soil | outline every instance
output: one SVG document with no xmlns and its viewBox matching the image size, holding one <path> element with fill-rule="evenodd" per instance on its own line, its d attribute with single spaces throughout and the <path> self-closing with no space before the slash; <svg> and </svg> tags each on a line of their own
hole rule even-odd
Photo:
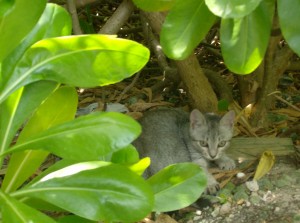
<svg viewBox="0 0 300 223">
<path fill-rule="evenodd" d="M 197 202 L 198 208 L 190 207 L 182 210 L 176 213 L 173 213 L 166 217 L 165 214 L 163 219 L 169 219 L 166 221 L 158 218 L 156 222 L 172 222 L 169 217 L 170 216 L 178 222 L 197 223 L 272 223 L 300 223 L 300 170 L 291 162 L 291 158 L 286 157 L 277 160 L 271 171 L 258 181 L 259 186 L 259 190 L 255 192 L 252 192 L 243 184 L 237 186 L 230 183 L 226 186 L 215 196 L 204 196 Z"/>
</svg>

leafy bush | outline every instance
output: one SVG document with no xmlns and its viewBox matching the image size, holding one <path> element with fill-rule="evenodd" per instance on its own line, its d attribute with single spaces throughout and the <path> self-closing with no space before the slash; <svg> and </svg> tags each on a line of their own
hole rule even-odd
<svg viewBox="0 0 300 223">
<path fill-rule="evenodd" d="M 78 98 L 74 86 L 83 87 L 102 86 L 118 82 L 140 70 L 149 60 L 149 50 L 136 42 L 103 35 L 91 35 L 71 36 L 71 22 L 68 13 L 62 8 L 53 4 L 46 4 L 46 0 L 35 1 L 0 1 L 0 64 L 0 164 L 5 174 L 0 191 L 1 222 L 8 223 L 29 222 L 33 223 L 68 222 L 92 222 L 101 220 L 107 222 L 132 222 L 144 218 L 150 211 L 168 211 L 181 208 L 194 202 L 205 189 L 206 179 L 200 167 L 194 164 L 186 163 L 169 166 L 148 180 L 143 179 L 141 175 L 150 162 L 148 158 L 140 160 L 134 147 L 130 143 L 142 132 L 139 124 L 128 116 L 116 113 L 95 113 L 74 119 Z M 60 160 L 36 176 L 32 177 L 50 153 L 60 156 Z M 57 219 L 52 218 L 40 211 L 56 211 L 73 214 Z M 4 157 L 11 155 L 7 166 Z M 21 130 L 16 139 L 16 133 Z"/>
<path fill-rule="evenodd" d="M 300 8 L 300 3 L 292 0 L 262 0 L 240 1 L 194 0 L 179 1 L 173 0 L 168 1 L 160 0 L 150 1 L 140 0 L 132 0 L 137 6 L 146 11 L 162 11 L 169 10 L 165 20 L 160 34 L 162 49 L 167 56 L 173 59 L 181 60 L 188 57 L 192 53 L 194 49 L 204 38 L 216 21 L 220 19 L 220 38 L 222 54 L 226 66 L 232 71 L 237 74 L 249 74 L 257 68 L 264 58 L 270 38 L 273 21 L 275 19 L 275 24 L 279 22 L 280 28 L 285 39 L 293 51 L 300 55 L 299 38 L 300 26 L 298 21 Z"/>
</svg>

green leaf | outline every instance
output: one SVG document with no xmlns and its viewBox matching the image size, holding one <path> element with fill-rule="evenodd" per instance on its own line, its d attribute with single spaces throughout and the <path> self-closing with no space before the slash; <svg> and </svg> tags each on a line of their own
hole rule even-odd
<svg viewBox="0 0 300 223">
<path fill-rule="evenodd" d="M 0 141 L 2 142 L 0 146 L 0 152 L 2 153 L 8 146 L 18 130 L 25 120 L 35 109 L 58 85 L 56 83 L 49 81 L 41 81 L 26 86 L 24 89 L 21 89 L 0 105 Z M 8 79 L 15 68 L 17 62 L 22 56 L 25 51 L 29 47 L 35 42 L 43 38 L 69 34 L 71 33 L 71 23 L 69 14 L 61 7 L 54 4 L 47 4 L 47 5 L 42 15 L 37 24 L 21 43 L 2 63 L 2 79 Z M 18 95 L 22 97 L 17 97 Z"/>
<path fill-rule="evenodd" d="M 249 14 L 259 5 L 262 0 L 250 0 L 244 1 L 246 0 L 225 0 L 221 1 L 215 0 L 205 0 L 206 5 L 207 5 L 211 12 L 212 12 L 217 16 L 224 18 L 241 18 Z"/>
<path fill-rule="evenodd" d="M 127 146 L 140 134 L 141 128 L 139 124 L 130 117 L 119 113 L 109 112 L 105 112 L 99 113 L 97 112 L 92 114 L 78 118 L 72 121 L 61 124 L 44 131 L 37 135 L 35 135 L 25 141 L 14 146 L 6 153 L 9 153 L 24 150 L 35 150 L 42 149 L 53 153 L 63 158 L 81 161 L 92 160 L 99 160 L 102 156 Z"/>
<path fill-rule="evenodd" d="M 7 149 L 11 142 L 17 131 L 24 122 L 28 117 L 42 102 L 47 96 L 57 88 L 57 83 L 50 81 L 40 81 L 28 85 L 25 87 L 20 89 L 9 96 L 0 106 L 0 143 L 0 155 Z"/>
<path fill-rule="evenodd" d="M 58 124 L 71 120 L 75 117 L 78 99 L 76 90 L 72 87 L 65 87 L 60 88 L 47 98 L 47 100 L 42 104 L 31 118 L 23 129 L 18 139 L 17 144 L 24 142 L 26 142 L 26 139 L 47 129 Z M 47 156 L 48 156 L 49 152 L 45 151 L 34 151 L 28 150 L 13 154 L 10 159 L 10 160 L 2 186 L 2 189 L 6 192 L 14 191 L 16 189 L 24 183 L 26 179 L 30 177 L 38 168 L 42 163 Z"/>
<path fill-rule="evenodd" d="M 111 162 L 115 163 L 128 165 L 136 163 L 139 161 L 139 154 L 133 145 L 130 144 L 128 147 L 124 148 L 113 153 L 111 158 Z"/>
<path fill-rule="evenodd" d="M 222 99 L 218 101 L 218 111 L 227 111 L 229 106 L 229 102 L 225 99 Z"/>
<path fill-rule="evenodd" d="M 146 158 L 143 158 L 136 163 L 129 166 L 128 167 L 129 169 L 139 175 L 142 175 L 146 169 L 150 166 L 151 161 L 149 157 L 144 157 Z"/>
<path fill-rule="evenodd" d="M 97 222 L 89 220 L 73 215 L 70 215 L 62 217 L 57 220 L 58 223 L 97 223 Z"/>
<path fill-rule="evenodd" d="M 296 52 L 299 57 L 300 53 L 300 25 L 298 21 L 299 21 L 300 17 L 299 10 L 300 12 L 300 2 L 298 1 L 286 0 L 279 0 L 277 1 L 278 5 L 278 13 L 281 30 L 283 35 L 285 39 L 288 43 L 291 49 Z"/>
<path fill-rule="evenodd" d="M 17 63 L 20 59 L 26 50 L 33 44 L 38 41 L 42 39 L 66 35 L 71 35 L 72 26 L 71 19 L 69 13 L 62 7 L 55 4 L 48 3 L 42 15 L 39 20 L 35 26 L 20 44 L 15 48 L 13 52 L 6 57 L 2 64 L 2 71 L 4 79 L 9 79 L 13 72 L 15 68 Z"/>
<path fill-rule="evenodd" d="M 0 18 L 4 17 L 6 14 L 10 13 L 11 9 L 12 11 L 14 6 L 15 1 L 13 0 L 2 0 L 0 3 Z"/>
<path fill-rule="evenodd" d="M 235 73 L 240 74 L 249 74 L 257 68 L 263 59 L 267 48 L 272 25 L 272 21 L 274 10 L 274 1 L 262 1 L 260 5 L 250 14 L 242 18 L 234 19 L 222 19 L 220 32 L 221 42 L 221 48 L 225 63 L 228 68 Z"/>
<path fill-rule="evenodd" d="M 5 194 L 0 190 L 0 202 L 2 217 L 2 221 L 0 222 L 7 223 L 42 223 L 55 223 L 56 221 L 32 208 Z"/>
<path fill-rule="evenodd" d="M 74 86 L 85 87 L 89 87 L 102 86 L 118 82 L 130 76 L 141 69 L 145 65 L 149 58 L 149 50 L 145 47 L 133 41 L 123 39 L 119 39 L 112 36 L 100 35 L 81 35 L 73 36 L 44 39 L 36 43 L 27 50 L 18 64 L 10 78 L 3 80 L 0 86 L 0 103 L 11 93 L 20 87 L 32 82 L 45 79 Z"/>
<path fill-rule="evenodd" d="M 46 5 L 46 0 L 38 0 L 40 1 L 32 0 L 26 0 L 28 1 L 20 0 L 2 0 L 0 3 L 0 50 L 0 63 L 20 42 L 25 36 L 35 25 L 42 13 Z"/>
<path fill-rule="evenodd" d="M 175 1 L 176 0 L 133 0 L 134 4 L 138 7 L 145 11 L 164 11 L 168 10 L 174 5 Z"/>
<path fill-rule="evenodd" d="M 95 161 L 76 164 L 57 171 L 46 176 L 38 182 L 26 188 L 14 193 L 14 196 L 21 196 L 32 197 L 44 200 L 79 216 L 92 220 L 99 220 L 121 222 L 132 222 L 140 220 L 150 212 L 153 206 L 153 194 L 149 185 L 140 177 L 132 172 L 127 168 L 121 165 L 107 163 L 100 161 Z"/>
<path fill-rule="evenodd" d="M 170 165 L 148 179 L 148 182 L 152 187 L 154 194 L 155 201 L 153 211 L 164 212 L 180 209 L 189 205 L 193 203 L 198 199 L 205 189 L 207 181 L 206 176 L 202 169 L 198 165 L 191 163 L 181 163 L 179 164 Z"/>
<path fill-rule="evenodd" d="M 165 54 L 169 57 L 173 59 L 184 59 L 192 53 L 194 49 L 200 42 L 205 36 L 210 29 L 214 22 L 216 17 L 209 11 L 203 0 L 187 0 L 185 1 L 177 1 L 168 14 L 162 27 L 161 34 L 161 45 Z"/>
</svg>

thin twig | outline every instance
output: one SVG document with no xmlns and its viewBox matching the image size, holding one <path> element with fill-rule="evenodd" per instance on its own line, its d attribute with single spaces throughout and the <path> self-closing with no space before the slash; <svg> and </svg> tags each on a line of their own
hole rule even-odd
<svg viewBox="0 0 300 223">
<path fill-rule="evenodd" d="M 116 103 L 119 103 L 122 99 L 125 94 L 134 86 L 139 77 L 141 72 L 139 71 L 134 77 L 134 78 L 130 84 L 125 88 L 124 89 L 121 93 L 116 101 Z"/>
<path fill-rule="evenodd" d="M 273 92 L 267 95 L 269 96 L 273 95 L 275 98 L 286 104 L 297 111 L 299 111 L 300 113 L 300 109 L 292 104 L 281 97 L 275 94 L 280 92 L 277 91 L 275 92 Z"/>
<path fill-rule="evenodd" d="M 73 31 L 75 35 L 79 35 L 82 34 L 82 30 L 81 30 L 79 21 L 76 8 L 74 1 L 75 0 L 67 0 L 67 8 L 70 14 L 71 14 L 73 25 Z"/>
</svg>

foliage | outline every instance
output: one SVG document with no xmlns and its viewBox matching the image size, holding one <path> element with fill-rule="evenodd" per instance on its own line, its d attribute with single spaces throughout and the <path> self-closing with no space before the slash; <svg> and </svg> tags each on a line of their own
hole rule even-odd
<svg viewBox="0 0 300 223">
<path fill-rule="evenodd" d="M 139 220 L 153 210 L 161 211 L 178 209 L 194 202 L 204 190 L 206 183 L 206 178 L 200 167 L 194 164 L 177 164 L 162 171 L 149 180 L 145 180 L 140 176 L 149 164 L 149 158 L 139 160 L 137 152 L 131 143 L 139 134 L 141 130 L 139 124 L 129 117 L 118 113 L 95 113 L 74 119 L 78 99 L 75 87 L 91 87 L 112 84 L 130 76 L 142 68 L 149 59 L 149 50 L 136 42 L 103 35 L 68 36 L 71 32 L 71 22 L 68 14 L 62 7 L 42 1 L 38 4 L 23 4 L 22 0 L 0 2 L 0 12 L 1 34 L 0 75 L 0 168 L 6 165 L 5 155 L 11 154 L 0 191 L 1 222 L 8 223 L 30 222 L 34 223 L 47 222 L 93 222 L 98 221 L 113 222 L 120 221 L 131 222 Z M 32 177 L 50 153 L 60 156 L 60 160 L 35 177 Z M 40 210 L 69 212 L 75 215 L 55 219 L 44 214 Z M 160 204 L 172 196 L 172 201 L 161 206 Z M 28 13 L 19 20 L 20 10 Z M 15 23 L 18 23 L 18 32 L 16 32 Z M 186 187 L 194 189 L 186 191 Z M 20 135 L 15 134 L 21 129 Z"/>
<path fill-rule="evenodd" d="M 207 33 L 216 20 L 216 16 L 220 17 L 221 21 L 220 37 L 221 43 L 221 49 L 225 64 L 233 72 L 239 74 L 248 74 L 255 70 L 263 60 L 268 44 L 272 26 L 274 14 L 278 13 L 279 20 L 282 32 L 285 39 L 291 48 L 300 56 L 299 38 L 300 26 L 297 19 L 299 17 L 300 3 L 290 0 L 287 1 L 283 0 L 277 0 L 277 11 L 275 11 L 275 0 L 230 1 L 202 0 L 189 0 L 187 5 L 186 2 L 172 0 L 168 1 L 162 0 L 148 1 L 138 0 L 134 0 L 135 4 L 142 9 L 148 11 L 155 11 L 170 10 L 161 29 L 161 44 L 164 51 L 167 56 L 173 59 L 182 60 L 192 53 L 194 49 L 204 38 Z M 160 8 L 160 3 L 165 6 Z"/>
</svg>

